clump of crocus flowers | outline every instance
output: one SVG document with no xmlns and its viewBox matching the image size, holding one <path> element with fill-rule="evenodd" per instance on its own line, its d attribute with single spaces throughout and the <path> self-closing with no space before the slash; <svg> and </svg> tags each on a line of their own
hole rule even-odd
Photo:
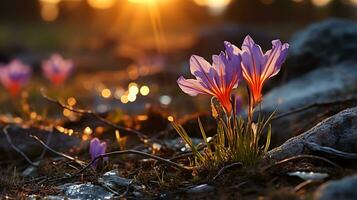
<svg viewBox="0 0 357 200">
<path fill-rule="evenodd" d="M 22 61 L 18 59 L 15 59 L 11 61 L 6 65 L 0 67 L 0 80 L 2 84 L 10 94 L 14 97 L 18 95 L 21 90 L 22 87 L 26 84 L 29 79 L 31 75 L 31 70 L 30 66 L 26 65 Z"/>
<path fill-rule="evenodd" d="M 257 164 L 262 155 L 268 150 L 270 139 L 271 129 L 270 122 L 272 114 L 265 120 L 261 115 L 255 123 L 253 120 L 254 110 L 262 102 L 262 89 L 266 80 L 276 75 L 279 71 L 287 55 L 289 44 L 285 43 L 283 44 L 278 40 L 272 40 L 272 48 L 264 53 L 260 46 L 254 42 L 252 38 L 248 35 L 244 40 L 241 49 L 228 42 L 224 42 L 225 50 L 218 55 L 212 55 L 212 65 L 201 57 L 197 56 L 192 56 L 190 60 L 190 70 L 195 79 L 187 79 L 180 77 L 177 81 L 180 88 L 189 95 L 194 96 L 201 94 L 207 94 L 213 96 L 211 103 L 212 105 L 213 115 L 217 120 L 218 125 L 217 134 L 213 141 L 208 141 L 200 120 L 198 120 L 201 132 L 207 147 L 204 152 L 200 152 L 197 147 L 193 144 L 187 133 L 180 124 L 173 123 L 173 126 L 184 140 L 191 148 L 195 156 L 195 161 L 207 167 L 217 166 L 227 161 L 239 161 L 246 165 L 253 165 Z M 242 117 L 237 115 L 237 109 L 241 101 L 232 94 L 233 89 L 237 87 L 244 79 L 248 87 L 248 106 L 247 121 L 243 120 Z M 266 127 L 268 127 L 266 143 L 262 145 L 260 140 Z"/>
<path fill-rule="evenodd" d="M 93 138 L 90 142 L 89 152 L 91 157 L 91 159 L 92 161 L 97 158 L 97 157 L 106 153 L 107 144 L 106 142 L 102 142 L 97 138 Z M 99 160 L 95 160 L 92 164 L 91 167 L 94 169 L 96 169 L 98 165 Z M 108 157 L 104 157 L 103 160 L 106 161 L 108 160 Z"/>
<path fill-rule="evenodd" d="M 45 77 L 51 81 L 53 85 L 58 86 L 63 84 L 72 72 L 74 67 L 74 64 L 72 60 L 67 60 L 63 58 L 60 54 L 54 54 L 47 60 L 43 61 L 42 65 L 42 69 Z"/>
</svg>

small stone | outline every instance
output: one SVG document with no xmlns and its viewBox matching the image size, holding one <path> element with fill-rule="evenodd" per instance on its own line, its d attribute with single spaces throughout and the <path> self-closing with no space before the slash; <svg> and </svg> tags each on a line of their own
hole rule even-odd
<svg viewBox="0 0 357 200">
<path fill-rule="evenodd" d="M 36 177 L 38 174 L 38 167 L 30 165 L 31 166 L 29 166 L 20 174 L 24 177 Z"/>
<path fill-rule="evenodd" d="M 68 199 L 92 199 L 101 200 L 112 199 L 114 196 L 114 194 L 108 191 L 104 188 L 98 185 L 95 185 L 91 183 L 84 183 L 82 184 L 66 184 L 63 188 L 63 192 Z"/>
<path fill-rule="evenodd" d="M 39 195 L 29 195 L 27 198 L 27 200 L 40 200 L 38 199 L 45 200 L 65 200 L 68 199 L 62 196 L 59 196 L 51 195 L 43 197 Z"/>
<path fill-rule="evenodd" d="M 333 181 L 330 181 L 322 185 L 315 191 L 314 198 L 316 200 L 353 200 L 357 199 L 357 192 L 356 188 L 357 182 L 357 175 L 353 175 L 353 176 L 346 177 L 342 179 Z"/>
<path fill-rule="evenodd" d="M 187 190 L 187 193 L 196 194 L 201 194 L 205 193 L 206 194 L 212 192 L 216 191 L 214 190 L 216 189 L 212 186 L 207 184 L 201 184 L 203 185 L 198 185 L 191 188 Z"/>
<path fill-rule="evenodd" d="M 329 175 L 326 173 L 310 172 L 305 172 L 298 171 L 294 172 L 291 172 L 287 174 L 290 176 L 296 176 L 304 180 L 322 180 L 328 177 Z"/>
<path fill-rule="evenodd" d="M 117 171 L 115 170 L 111 170 L 113 171 L 106 172 L 102 177 L 98 179 L 98 182 L 104 187 L 109 189 L 110 190 L 116 191 L 118 195 L 120 195 L 126 192 L 133 182 L 133 180 L 131 179 L 127 179 L 119 176 Z"/>
<path fill-rule="evenodd" d="M 23 152 L 30 158 L 38 158 L 43 151 L 43 146 L 37 141 L 30 137 L 30 135 L 36 136 L 42 140 L 42 141 L 46 142 L 50 134 L 52 134 L 48 145 L 52 148 L 58 151 L 63 152 L 67 151 L 73 147 L 80 145 L 81 140 L 74 136 L 70 136 L 55 130 L 51 133 L 48 131 L 35 128 L 32 127 L 28 128 L 24 128 L 15 125 L 11 125 L 8 129 L 8 134 L 10 137 L 13 144 Z M 22 158 L 11 146 L 7 140 L 4 133 L 0 132 L 0 151 L 5 153 L 0 154 L 0 159 L 14 158 L 15 157 Z M 1 131 L 3 127 L 0 126 Z"/>
<path fill-rule="evenodd" d="M 276 117 L 280 114 L 287 113 L 293 110 L 299 109 L 309 105 L 322 103 L 335 102 L 341 102 L 341 103 L 321 105 L 322 106 L 314 106 L 308 109 L 273 120 L 272 125 L 272 130 L 271 147 L 275 147 L 281 144 L 290 138 L 310 129 L 320 121 L 337 113 L 340 111 L 349 107 L 357 106 L 356 96 L 357 92 L 357 63 L 345 63 L 329 68 L 317 69 L 290 81 L 285 84 L 270 91 L 264 96 L 262 104 L 262 111 L 265 116 L 269 116 L 272 112 L 276 111 Z M 356 99 L 347 101 L 347 99 L 352 99 Z"/>
<path fill-rule="evenodd" d="M 333 148 L 342 151 L 352 153 L 357 153 L 357 107 L 353 107 L 340 112 L 326 119 L 311 129 L 300 135 L 290 139 L 280 146 L 275 148 L 268 152 L 265 158 L 266 160 L 275 161 L 281 160 L 286 158 L 303 154 L 309 154 L 312 152 L 306 147 L 306 143 L 315 143 L 319 145 Z"/>
</svg>

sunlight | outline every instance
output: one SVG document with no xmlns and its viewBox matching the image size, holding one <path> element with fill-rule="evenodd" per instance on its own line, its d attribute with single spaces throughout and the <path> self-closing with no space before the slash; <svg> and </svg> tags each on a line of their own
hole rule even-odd
<svg viewBox="0 0 357 200">
<path fill-rule="evenodd" d="M 39 0 L 39 2 L 41 6 L 41 10 L 40 15 L 41 13 L 41 18 L 45 21 L 49 22 L 54 21 L 58 18 L 59 12 L 58 4 L 62 1 L 60 0 Z"/>
<path fill-rule="evenodd" d="M 123 7 L 115 23 L 119 26 L 113 26 L 112 32 L 116 35 L 118 30 L 126 29 L 126 33 L 121 40 L 131 41 L 133 43 L 132 38 L 141 38 L 141 40 L 146 40 L 147 38 L 151 41 L 147 41 L 156 48 L 159 53 L 167 51 L 167 45 L 165 37 L 165 33 L 164 28 L 162 22 L 162 10 L 172 8 L 170 3 L 175 1 L 169 0 L 127 0 Z M 136 77 L 136 71 L 133 71 L 133 81 Z M 145 37 L 142 37 L 142 33 L 146 32 L 145 33 Z"/>
<path fill-rule="evenodd" d="M 42 4 L 41 11 L 41 16 L 44 21 L 50 22 L 56 20 L 58 16 L 59 12 L 57 4 L 47 3 L 43 5 Z"/>
<path fill-rule="evenodd" d="M 330 0 L 312 0 L 313 5 L 317 6 L 318 7 L 322 7 L 327 5 L 332 1 Z"/>
<path fill-rule="evenodd" d="M 116 0 L 88 0 L 88 4 L 92 7 L 98 9 L 107 9 L 112 7 L 116 2 Z"/>
<path fill-rule="evenodd" d="M 132 3 L 137 3 L 149 5 L 152 4 L 150 5 L 154 4 L 164 1 L 168 1 L 166 0 L 127 0 Z"/>
<path fill-rule="evenodd" d="M 41 3 L 49 3 L 56 4 L 60 3 L 61 0 L 40 0 Z"/>
<path fill-rule="evenodd" d="M 198 5 L 203 6 L 207 6 L 211 13 L 215 15 L 218 15 L 223 13 L 226 8 L 231 2 L 233 0 L 194 0 L 194 2 Z"/>
</svg>

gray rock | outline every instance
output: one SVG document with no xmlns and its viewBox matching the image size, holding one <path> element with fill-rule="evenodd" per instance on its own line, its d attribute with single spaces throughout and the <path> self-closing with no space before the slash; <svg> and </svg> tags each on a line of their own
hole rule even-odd
<svg viewBox="0 0 357 200">
<path fill-rule="evenodd" d="M 27 167 L 21 174 L 22 176 L 27 177 L 34 177 L 38 176 L 38 168 L 37 166 L 33 166 L 31 165 Z M 37 162 L 33 162 L 37 165 L 41 162 L 38 161 Z"/>
<path fill-rule="evenodd" d="M 102 184 L 101 185 L 114 193 L 119 196 L 124 196 L 130 191 L 128 190 L 132 190 L 138 194 L 145 188 L 145 187 L 146 186 L 137 184 L 133 179 L 129 179 L 121 177 L 118 172 L 117 170 L 111 170 L 113 171 L 106 172 L 103 176 L 98 179 L 98 183 Z"/>
<path fill-rule="evenodd" d="M 289 76 L 295 76 L 317 68 L 335 65 L 345 61 L 350 61 L 357 62 L 357 22 L 337 19 L 329 19 L 324 21 L 317 23 L 311 25 L 305 29 L 295 34 L 292 38 L 290 44 L 289 57 L 287 61 L 288 65 L 287 69 Z"/>
<path fill-rule="evenodd" d="M 47 141 L 47 138 L 50 134 L 50 132 L 43 130 L 35 128 L 22 128 L 18 126 L 13 125 L 8 128 L 8 134 L 12 141 L 12 143 L 29 157 L 32 158 L 37 158 L 41 154 L 43 150 L 43 146 L 37 142 L 37 141 L 30 137 L 30 135 L 36 136 L 45 142 Z M 69 150 L 69 149 L 73 147 L 78 146 L 81 140 L 76 137 L 72 137 L 57 131 L 53 131 L 51 137 L 50 141 L 49 146 L 56 150 L 65 152 Z M 0 159 L 13 158 L 22 158 L 11 146 L 7 140 L 5 135 L 3 132 L 2 127 L 0 127 L 0 151 L 4 153 L 0 153 Z"/>
<path fill-rule="evenodd" d="M 187 193 L 194 194 L 205 194 L 216 191 L 214 187 L 207 184 L 201 184 L 203 185 L 198 185 L 191 188 L 187 190 Z"/>
<path fill-rule="evenodd" d="M 311 154 L 310 150 L 306 147 L 306 143 L 310 142 L 318 144 L 322 146 L 330 147 L 341 151 L 353 153 L 357 153 L 357 107 L 347 109 L 337 114 L 326 119 L 308 131 L 300 135 L 290 139 L 280 146 L 268 152 L 265 158 L 266 160 L 273 161 L 281 160 L 285 158 L 302 154 Z"/>
<path fill-rule="evenodd" d="M 357 199 L 357 192 L 356 188 L 357 182 L 357 175 L 352 175 L 354 176 L 347 177 L 340 180 L 332 181 L 330 181 L 320 186 L 316 191 L 314 195 L 314 199 L 317 200 L 353 200 Z"/>
<path fill-rule="evenodd" d="M 277 110 L 277 115 L 284 113 L 310 105 L 317 104 L 322 104 L 319 106 L 313 106 L 306 110 L 279 118 L 273 121 L 272 148 L 280 145 L 288 139 L 301 133 L 309 129 L 322 120 L 348 107 L 357 106 L 357 64 L 347 63 L 343 63 L 334 67 L 317 69 L 302 76 L 292 80 L 285 84 L 272 90 L 265 95 L 262 104 L 262 111 L 265 115 L 269 115 L 275 110 Z"/>
<path fill-rule="evenodd" d="M 67 184 L 63 186 L 63 190 L 62 190 L 66 198 L 71 199 L 91 200 L 96 199 L 94 200 L 99 200 L 112 199 L 114 196 L 114 194 L 108 191 L 104 188 L 100 186 L 92 184 L 93 183 L 84 183 L 82 184 Z"/>
<path fill-rule="evenodd" d="M 51 195 L 43 197 L 39 195 L 29 195 L 27 198 L 27 200 L 64 200 L 68 199 L 62 196 L 59 196 Z"/>
</svg>

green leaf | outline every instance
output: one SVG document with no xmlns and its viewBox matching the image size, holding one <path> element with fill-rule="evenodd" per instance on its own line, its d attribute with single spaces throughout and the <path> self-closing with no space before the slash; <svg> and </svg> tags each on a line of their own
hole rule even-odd
<svg viewBox="0 0 357 200">
<path fill-rule="evenodd" d="M 268 150 L 270 145 L 271 135 L 272 130 L 271 132 L 271 130 L 272 128 L 270 123 L 269 126 L 267 134 L 266 142 L 264 150 L 264 152 L 265 154 Z"/>
<path fill-rule="evenodd" d="M 208 149 L 211 151 L 211 148 L 209 142 L 208 142 L 206 134 L 200 119 L 198 116 L 198 122 L 201 133 Z"/>
<path fill-rule="evenodd" d="M 181 125 L 174 122 L 171 123 L 174 128 L 181 137 L 190 148 L 191 148 L 192 152 L 195 156 L 197 158 L 202 161 L 204 160 L 203 156 L 201 154 L 198 150 L 196 146 L 193 143 L 191 139 L 185 130 Z"/>
</svg>

